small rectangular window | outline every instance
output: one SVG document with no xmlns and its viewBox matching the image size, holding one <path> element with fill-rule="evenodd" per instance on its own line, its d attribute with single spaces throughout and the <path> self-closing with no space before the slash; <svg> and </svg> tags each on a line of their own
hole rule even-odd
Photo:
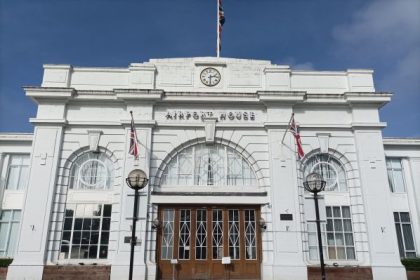
<svg viewBox="0 0 420 280">
<path fill-rule="evenodd" d="M 386 161 L 388 177 L 389 184 L 391 192 L 396 192 L 398 193 L 405 192 L 405 185 L 404 181 L 403 170 L 401 162 L 401 159 L 397 158 L 387 158 Z"/>
<path fill-rule="evenodd" d="M 2 210 L 0 218 L 0 256 L 5 257 L 13 257 L 15 253 L 17 241 L 19 233 L 20 210 Z"/>
<path fill-rule="evenodd" d="M 401 259 L 402 258 L 416 258 L 416 252 L 413 235 L 411 223 L 410 216 L 408 212 L 394 212 L 394 220 L 396 228 L 397 238 L 399 249 Z"/>
<path fill-rule="evenodd" d="M 29 155 L 17 154 L 10 154 L 9 157 L 7 172 L 6 177 L 6 189 L 11 190 L 23 190 L 25 189 L 29 179 Z"/>
</svg>

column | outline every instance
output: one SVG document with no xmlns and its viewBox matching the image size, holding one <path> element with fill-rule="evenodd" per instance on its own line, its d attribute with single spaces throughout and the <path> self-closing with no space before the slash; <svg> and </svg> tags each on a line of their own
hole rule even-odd
<svg viewBox="0 0 420 280">
<path fill-rule="evenodd" d="M 365 204 L 366 216 L 368 231 L 368 239 L 373 278 L 382 280 L 402 279 L 406 279 L 406 274 L 405 269 L 401 263 L 398 248 L 396 234 L 391 205 L 391 200 L 388 183 L 384 149 L 381 132 L 378 130 L 361 130 L 355 130 L 355 138 L 359 164 L 363 198 Z"/>
<path fill-rule="evenodd" d="M 31 167 L 28 188 L 26 192 L 19 239 L 17 247 L 17 252 L 13 262 L 9 267 L 8 272 L 7 279 L 42 279 L 44 262 L 46 254 L 52 203 L 54 194 L 57 175 L 57 168 L 62 138 L 62 127 L 44 125 L 36 127 L 34 132 L 33 149 L 31 156 Z"/>
</svg>

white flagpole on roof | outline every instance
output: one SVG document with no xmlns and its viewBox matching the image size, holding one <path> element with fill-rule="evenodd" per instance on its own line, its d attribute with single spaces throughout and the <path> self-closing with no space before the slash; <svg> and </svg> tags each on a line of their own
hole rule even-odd
<svg viewBox="0 0 420 280">
<path fill-rule="evenodd" d="M 217 54 L 217 57 L 220 57 L 220 26 L 219 26 L 220 24 L 219 13 L 220 15 L 219 10 L 219 0 L 216 0 L 217 4 L 217 46 L 216 50 Z"/>
</svg>

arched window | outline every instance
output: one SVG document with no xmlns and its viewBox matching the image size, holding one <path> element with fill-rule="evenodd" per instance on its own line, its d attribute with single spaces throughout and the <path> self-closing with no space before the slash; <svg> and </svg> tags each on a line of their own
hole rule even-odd
<svg viewBox="0 0 420 280">
<path fill-rule="evenodd" d="M 256 177 L 248 162 L 237 152 L 231 148 L 221 145 L 208 146 L 204 144 L 200 144 L 185 149 L 179 152 L 169 163 L 163 173 L 162 180 L 162 185 L 188 185 L 211 186 L 249 186 L 256 185 Z"/>
<path fill-rule="evenodd" d="M 113 165 L 110 159 L 104 153 L 100 153 L 88 152 L 78 157 L 73 164 L 72 167 L 70 179 L 70 188 L 77 190 L 109 190 L 113 183 Z"/>
<path fill-rule="evenodd" d="M 84 259 L 108 259 L 108 253 L 112 208 L 112 204 L 108 196 L 101 195 L 111 191 L 113 185 L 114 165 L 110 158 L 105 153 L 99 152 L 87 152 L 78 156 L 74 161 L 71 166 L 69 190 L 67 194 L 66 206 L 63 224 L 59 260 Z M 81 191 L 84 193 L 82 197 L 72 195 Z"/>
<path fill-rule="evenodd" d="M 309 160 L 305 163 L 304 172 L 304 179 L 310 172 L 316 172 L 322 175 L 326 182 L 325 191 L 337 191 L 342 192 L 348 190 L 345 170 L 340 162 L 328 154 L 317 154 L 308 159 Z"/>
</svg>

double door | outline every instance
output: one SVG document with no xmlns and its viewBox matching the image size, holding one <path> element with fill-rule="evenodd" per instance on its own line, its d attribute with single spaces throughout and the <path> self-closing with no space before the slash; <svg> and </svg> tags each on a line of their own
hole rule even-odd
<svg viewBox="0 0 420 280">
<path fill-rule="evenodd" d="M 157 248 L 158 278 L 163 279 L 260 279 L 261 241 L 258 223 L 260 215 L 259 208 L 252 206 L 234 206 L 230 207 L 222 206 L 160 206 L 159 211 L 159 218 L 161 225 L 158 233 Z"/>
</svg>

